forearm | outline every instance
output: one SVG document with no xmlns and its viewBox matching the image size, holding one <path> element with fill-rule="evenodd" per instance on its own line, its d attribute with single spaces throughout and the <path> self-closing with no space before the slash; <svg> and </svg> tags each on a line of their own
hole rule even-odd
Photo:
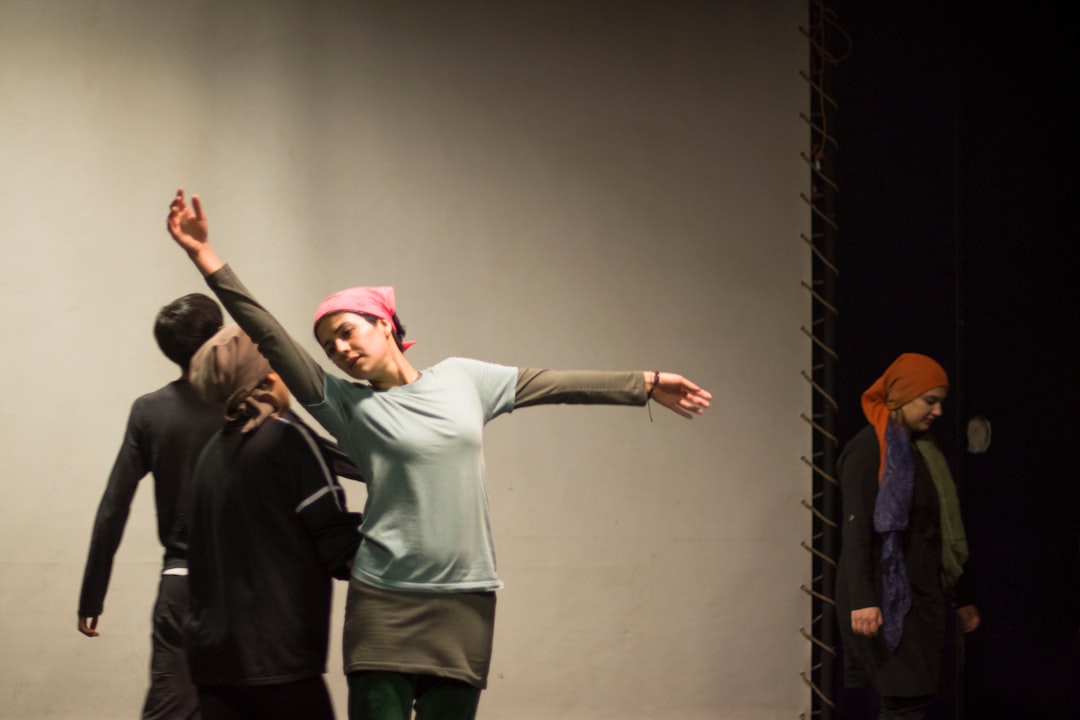
<svg viewBox="0 0 1080 720">
<path fill-rule="evenodd" d="M 873 514 L 877 491 L 877 478 L 878 456 L 875 446 L 861 445 L 842 457 L 839 467 L 843 519 L 841 563 L 847 580 L 847 586 L 852 608 L 862 608 L 880 606 L 875 570 L 880 560 L 876 558 L 877 538 L 873 526 Z"/>
<path fill-rule="evenodd" d="M 329 522 L 324 521 L 318 529 L 312 531 L 317 550 L 330 576 L 339 579 L 348 579 L 352 563 L 361 542 L 361 536 L 358 529 L 362 518 L 359 513 L 345 513 Z"/>
<path fill-rule="evenodd" d="M 304 405 L 313 405 L 323 401 L 323 371 L 314 360 L 284 329 L 280 324 L 251 294 L 231 269 L 218 261 L 215 269 L 206 275 L 206 282 L 239 325 L 252 339 L 295 397 Z M 196 263 L 201 270 L 215 267 L 214 261 L 207 261 L 203 264 Z"/>
<path fill-rule="evenodd" d="M 113 563 L 113 554 L 96 555 L 92 549 L 84 572 L 82 584 L 79 597 L 78 610 L 79 617 L 95 617 L 101 615 L 103 611 L 103 604 L 111 575 Z"/>
<path fill-rule="evenodd" d="M 344 490 L 333 478 L 320 477 L 321 473 L 309 467 L 304 483 L 304 498 L 303 507 L 299 512 L 299 517 L 304 524 L 328 573 L 333 577 L 344 579 L 348 577 L 351 564 L 350 560 L 356 555 L 361 539 L 359 532 L 362 516 L 358 513 L 349 512 L 345 504 Z M 328 486 L 332 492 L 325 492 Z"/>
<path fill-rule="evenodd" d="M 189 257 L 205 278 L 223 267 L 224 264 L 209 245 L 205 245 L 196 252 L 188 252 Z"/>
<path fill-rule="evenodd" d="M 953 589 L 953 595 L 955 604 L 959 607 L 975 604 L 971 588 L 971 584 L 966 571 L 957 581 Z"/>
<path fill-rule="evenodd" d="M 93 531 L 85 568 L 79 599 L 79 612 L 81 618 L 102 615 L 104 601 L 110 580 L 115 554 L 119 546 L 128 515 L 128 505 L 116 508 L 114 512 L 98 513 Z"/>
<path fill-rule="evenodd" d="M 843 547 L 840 561 L 844 567 L 850 597 L 853 609 L 880 605 L 875 580 L 873 550 L 875 544 L 873 530 L 866 517 L 850 512 L 849 506 L 845 504 L 843 517 L 848 520 L 843 527 Z"/>
<path fill-rule="evenodd" d="M 139 424 L 137 418 L 139 412 L 137 403 L 129 419 L 123 443 L 115 461 L 95 515 L 80 594 L 79 611 L 81 618 L 101 615 L 111 575 L 115 555 L 120 545 L 130 512 L 130 507 L 139 483 L 148 471 L 142 457 L 137 440 Z"/>
<path fill-rule="evenodd" d="M 873 543 L 871 538 L 851 538 L 849 531 L 853 528 L 849 525 L 844 528 L 845 532 L 844 541 L 846 545 L 840 562 L 843 568 L 852 609 L 880 606 L 881 603 L 876 585 L 872 554 Z"/>
<path fill-rule="evenodd" d="M 331 475 L 367 483 L 366 479 L 351 459 L 334 441 L 312 433 L 314 439 Z"/>
<path fill-rule="evenodd" d="M 647 400 L 645 373 L 632 371 L 605 372 L 601 371 L 561 371 L 542 369 L 520 368 L 515 391 L 515 408 L 544 404 L 585 404 L 644 405 Z"/>
</svg>

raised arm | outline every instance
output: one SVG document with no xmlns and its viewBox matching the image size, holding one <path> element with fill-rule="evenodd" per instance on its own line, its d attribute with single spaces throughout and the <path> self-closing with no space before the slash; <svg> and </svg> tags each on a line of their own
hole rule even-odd
<svg viewBox="0 0 1080 720">
<path fill-rule="evenodd" d="M 650 398 L 685 418 L 692 419 L 693 414 L 701 414 L 710 406 L 711 394 L 680 375 L 655 371 L 637 372 L 569 371 L 523 368 L 519 370 L 514 408 L 545 404 L 596 404 L 645 405 Z"/>
<path fill-rule="evenodd" d="M 323 399 L 323 371 L 309 354 L 288 334 L 272 314 L 255 299 L 232 270 L 221 261 L 209 243 L 208 222 L 198 196 L 193 195 L 189 207 L 181 187 L 170 205 L 167 228 L 171 236 L 187 253 L 189 257 L 206 279 L 208 285 L 240 326 L 253 340 L 295 397 L 304 405 L 319 404 Z"/>
</svg>

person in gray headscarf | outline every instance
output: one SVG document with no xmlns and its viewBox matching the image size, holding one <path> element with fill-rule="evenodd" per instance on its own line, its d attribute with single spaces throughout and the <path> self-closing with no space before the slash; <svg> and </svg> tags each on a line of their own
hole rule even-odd
<svg viewBox="0 0 1080 720">
<path fill-rule="evenodd" d="M 207 443 L 195 472 L 189 539 L 191 606 L 184 630 L 192 678 L 197 686 L 203 720 L 222 718 L 334 718 L 324 678 L 333 578 L 346 579 L 359 543 L 360 516 L 347 510 L 344 492 L 334 475 L 360 479 L 358 472 L 330 442 L 320 438 L 289 410 L 290 394 L 251 340 L 236 326 L 228 326 L 211 338 L 192 359 L 192 382 L 206 400 L 225 406 L 225 426 Z"/>
</svg>

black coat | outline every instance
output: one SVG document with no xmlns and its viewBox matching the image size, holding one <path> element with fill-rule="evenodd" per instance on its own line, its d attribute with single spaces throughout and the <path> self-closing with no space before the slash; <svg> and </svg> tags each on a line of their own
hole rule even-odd
<svg viewBox="0 0 1080 720">
<path fill-rule="evenodd" d="M 190 611 L 185 626 L 185 641 L 192 678 L 196 684 L 257 685 L 292 682 L 319 675 L 325 671 L 331 603 L 331 577 L 348 578 L 348 564 L 359 544 L 360 515 L 347 512 L 343 490 L 332 473 L 359 478 L 356 468 L 343 469 L 340 453 L 308 428 L 297 416 L 287 412 L 280 418 L 270 418 L 246 436 L 234 425 L 227 426 L 207 442 L 195 473 L 189 548 Z"/>
<path fill-rule="evenodd" d="M 839 475 L 843 500 L 842 545 L 836 584 L 837 610 L 845 657 L 845 682 L 850 688 L 871 684 L 884 696 L 913 696 L 934 694 L 938 691 L 944 642 L 946 598 L 941 579 L 941 539 L 938 496 L 933 480 L 921 455 L 913 443 L 912 450 L 915 463 L 914 497 L 907 530 L 902 535 L 902 552 L 911 588 L 912 606 L 905 618 L 903 634 L 896 653 L 887 650 L 882 633 L 870 638 L 852 632 L 851 611 L 867 607 L 881 607 L 881 537 L 873 530 L 873 511 L 877 494 L 880 451 L 873 427 L 868 425 L 846 445 L 838 463 Z"/>
</svg>

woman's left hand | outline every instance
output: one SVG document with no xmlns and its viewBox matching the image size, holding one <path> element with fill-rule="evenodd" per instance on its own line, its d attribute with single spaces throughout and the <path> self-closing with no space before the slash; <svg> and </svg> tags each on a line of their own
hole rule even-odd
<svg viewBox="0 0 1080 720">
<path fill-rule="evenodd" d="M 701 414 L 710 407 L 711 394 L 681 375 L 673 373 L 661 372 L 656 376 L 651 370 L 644 373 L 647 391 L 651 390 L 650 397 L 661 405 L 670 409 L 684 418 L 691 419 L 694 414 Z M 654 376 L 657 380 L 653 385 Z"/>
<path fill-rule="evenodd" d="M 187 252 L 190 258 L 205 277 L 221 268 L 223 264 L 209 244 L 208 222 L 197 195 L 192 195 L 190 207 L 186 202 L 183 188 L 179 188 L 170 206 L 167 221 L 167 230 L 177 244 Z"/>
</svg>

